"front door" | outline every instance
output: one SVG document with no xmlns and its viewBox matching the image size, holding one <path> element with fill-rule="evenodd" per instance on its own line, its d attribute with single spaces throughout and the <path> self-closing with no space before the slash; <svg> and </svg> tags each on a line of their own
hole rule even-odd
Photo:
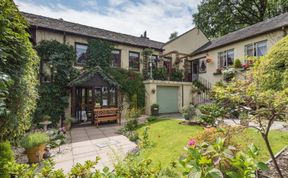
<svg viewBox="0 0 288 178">
<path fill-rule="evenodd" d="M 192 63 L 192 81 L 198 80 L 199 74 L 199 60 L 193 60 Z"/>
</svg>

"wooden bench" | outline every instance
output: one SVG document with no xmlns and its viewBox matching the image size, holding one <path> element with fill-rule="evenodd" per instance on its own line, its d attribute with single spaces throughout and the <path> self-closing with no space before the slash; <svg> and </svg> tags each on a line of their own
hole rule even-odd
<svg viewBox="0 0 288 178">
<path fill-rule="evenodd" d="M 103 122 L 112 121 L 117 121 L 117 123 L 121 124 L 120 115 L 119 109 L 117 108 L 95 108 L 94 111 L 94 120 L 98 128 L 99 123 Z"/>
</svg>

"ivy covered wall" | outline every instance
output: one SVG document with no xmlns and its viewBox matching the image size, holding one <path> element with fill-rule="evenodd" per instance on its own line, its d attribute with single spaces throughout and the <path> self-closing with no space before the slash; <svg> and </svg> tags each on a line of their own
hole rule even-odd
<svg viewBox="0 0 288 178">
<path fill-rule="evenodd" d="M 12 140 L 22 135 L 25 131 L 30 128 L 32 115 L 36 106 L 37 90 L 38 80 L 37 76 L 38 72 L 39 60 L 29 40 L 29 33 L 27 33 L 27 23 L 20 13 L 16 6 L 12 0 L 1 0 L 0 5 L 0 71 L 5 75 L 9 76 L 12 82 L 8 87 L 9 94 L 8 92 L 4 101 L 7 111 L 0 113 L 0 140 L 4 140 L 7 139 Z"/>
<path fill-rule="evenodd" d="M 35 121 L 41 121 L 44 115 L 49 115 L 54 125 L 59 122 L 60 118 L 64 118 L 64 111 L 68 104 L 69 95 L 70 91 L 67 86 L 70 81 L 74 79 L 78 75 L 78 71 L 72 66 L 76 60 L 76 55 L 75 51 L 72 46 L 67 45 L 54 40 L 55 41 L 43 41 L 35 47 L 41 60 L 41 72 L 40 76 L 41 80 L 41 83 L 39 87 L 39 98 L 37 102 L 37 108 L 35 114 Z"/>
</svg>

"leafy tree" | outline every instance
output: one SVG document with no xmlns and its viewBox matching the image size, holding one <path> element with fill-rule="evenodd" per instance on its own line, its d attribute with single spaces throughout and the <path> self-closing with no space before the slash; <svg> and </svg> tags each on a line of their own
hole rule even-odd
<svg viewBox="0 0 288 178">
<path fill-rule="evenodd" d="M 1 112 L 0 121 L 0 140 L 4 140 L 8 139 L 13 140 L 20 136 L 30 127 L 31 121 L 31 116 L 34 111 L 36 105 L 38 77 L 37 76 L 38 72 L 39 60 L 35 52 L 29 39 L 29 34 L 27 28 L 27 23 L 20 13 L 12 0 L 1 0 L 0 4 L 0 67 L 1 77 L 8 76 L 11 81 L 9 85 L 5 85 L 2 78 L 1 85 L 1 89 L 6 90 L 4 99 L 2 98 L 1 106 L 5 106 L 6 112 Z M 1 98 L 4 95 L 1 90 Z"/>
<path fill-rule="evenodd" d="M 76 60 L 76 55 L 74 50 L 72 46 L 66 45 L 54 40 L 55 41 L 43 41 L 35 47 L 42 61 L 42 65 L 43 67 L 45 62 L 49 66 L 48 70 L 50 70 L 50 82 L 42 82 L 39 88 L 39 94 L 40 96 L 37 103 L 37 108 L 35 113 L 35 117 L 36 121 L 40 121 L 44 115 L 49 115 L 55 125 L 59 120 L 59 119 L 64 117 L 64 110 L 68 105 L 69 90 L 67 88 L 67 84 L 73 79 L 77 76 L 77 69 L 73 68 L 73 64 Z"/>
<path fill-rule="evenodd" d="M 174 39 L 178 36 L 178 32 L 174 32 L 170 34 L 169 40 L 173 40 Z"/>
<path fill-rule="evenodd" d="M 193 14 L 194 22 L 207 36 L 211 38 L 218 37 L 237 30 L 242 28 L 262 21 L 268 18 L 270 18 L 286 12 L 288 12 L 288 1 L 284 0 L 202 0 L 200 5 L 198 7 L 198 12 Z"/>
<path fill-rule="evenodd" d="M 283 177 L 272 150 L 268 138 L 271 127 L 276 120 L 287 120 L 288 108 L 288 88 L 287 75 L 288 67 L 287 63 L 288 51 L 288 36 L 275 45 L 268 53 L 266 56 L 256 62 L 251 74 L 248 74 L 247 80 L 236 80 L 232 82 L 214 87 L 212 94 L 217 103 L 220 107 L 227 108 L 227 106 L 233 106 L 233 110 L 236 110 L 240 115 L 245 116 L 247 120 L 257 123 L 257 126 L 249 126 L 259 131 L 265 143 L 280 178 Z M 235 118 L 235 115 L 228 111 L 225 117 Z"/>
</svg>

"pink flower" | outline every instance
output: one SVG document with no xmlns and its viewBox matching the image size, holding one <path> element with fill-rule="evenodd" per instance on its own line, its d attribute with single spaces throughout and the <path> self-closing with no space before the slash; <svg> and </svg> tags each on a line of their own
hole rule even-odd
<svg viewBox="0 0 288 178">
<path fill-rule="evenodd" d="M 191 146 L 192 147 L 196 145 L 196 140 L 194 139 L 190 139 L 188 142 L 188 146 Z"/>
</svg>

